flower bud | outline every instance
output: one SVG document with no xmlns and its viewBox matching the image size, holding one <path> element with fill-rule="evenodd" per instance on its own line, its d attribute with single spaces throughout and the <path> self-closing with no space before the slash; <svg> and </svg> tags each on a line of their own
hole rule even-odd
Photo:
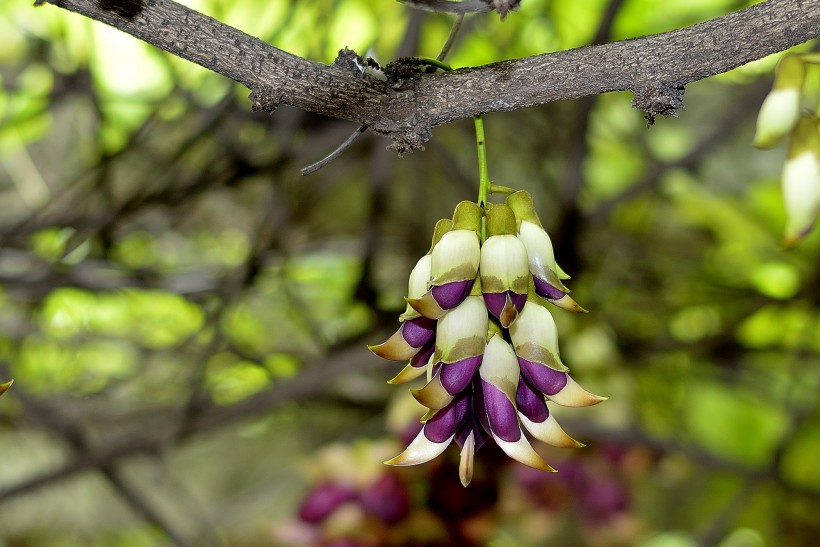
<svg viewBox="0 0 820 547">
<path fill-rule="evenodd" d="M 416 298 L 408 298 L 407 302 L 421 315 L 434 319 L 442 317 L 446 311 L 460 304 L 469 293 L 477 274 L 480 261 L 480 251 L 479 234 L 481 223 L 481 211 L 477 204 L 465 201 L 458 205 L 454 214 L 452 230 L 445 233 L 432 249 L 431 262 L 431 277 L 429 283 L 429 289 L 423 296 Z"/>
<path fill-rule="evenodd" d="M 419 259 L 419 260 L 411 271 L 408 282 L 408 286 L 407 299 L 414 299 L 422 296 L 428 291 L 428 285 L 431 275 L 432 256 L 428 254 Z M 422 316 L 408 303 L 404 313 L 399 317 L 400 321 L 404 321 Z"/>
<path fill-rule="evenodd" d="M 785 231 L 784 246 L 793 247 L 811 230 L 820 212 L 820 132 L 820 123 L 814 118 L 801 118 L 794 130 L 787 157 L 782 171 L 781 182 L 787 218 Z"/>
<path fill-rule="evenodd" d="M 758 115 L 754 140 L 754 146 L 761 148 L 772 148 L 786 135 L 794 129 L 800 116 L 800 112 L 806 69 L 804 61 L 798 55 L 785 55 L 776 66 L 773 88 L 764 100 Z"/>
<path fill-rule="evenodd" d="M 450 404 L 454 397 L 469 385 L 473 375 L 482 361 L 489 323 L 486 309 L 482 297 L 470 295 L 460 305 L 450 311 L 438 321 L 436 331 L 436 348 L 433 361 L 441 364 L 432 379 L 422 388 L 411 392 L 420 403 L 431 409 L 438 409 Z"/>
<path fill-rule="evenodd" d="M 481 296 L 470 295 L 456 307 L 452 309 L 436 323 L 436 362 L 455 363 L 467 358 L 482 355 L 486 345 L 486 341 L 489 324 L 486 307 Z"/>
<path fill-rule="evenodd" d="M 515 321 L 526 302 L 530 278 L 526 246 L 516 237 L 516 224 L 512 209 L 506 205 L 496 205 L 489 208 L 486 216 L 488 237 L 481 249 L 480 273 L 483 295 L 488 309 L 500 322 L 506 328 Z"/>
<path fill-rule="evenodd" d="M 481 399 L 480 412 L 480 419 L 485 420 L 487 428 L 500 448 L 512 458 L 526 465 L 547 471 L 554 471 L 532 448 L 527 439 L 522 433 L 515 404 L 517 387 L 520 374 L 514 351 L 499 333 L 490 338 L 485 351 L 485 356 L 479 371 L 480 380 L 477 384 L 476 397 Z"/>
<path fill-rule="evenodd" d="M 431 366 L 431 358 L 434 354 L 435 346 L 432 340 L 410 359 L 410 363 L 403 368 L 398 374 L 387 382 L 389 384 L 402 384 L 413 380 L 424 374 L 428 367 Z"/>
<path fill-rule="evenodd" d="M 432 339 L 435 331 L 435 321 L 422 316 L 408 304 L 405 312 L 400 317 L 402 323 L 398 330 L 388 340 L 381 344 L 367 347 L 377 355 L 388 360 L 403 361 L 411 358 L 418 353 L 420 349 Z M 421 258 L 414 267 L 410 275 L 408 285 L 408 298 L 416 298 L 422 296 L 427 290 L 427 285 L 430 278 L 431 264 L 432 260 L 429 254 Z M 451 221 L 439 221 L 436 226 L 436 235 L 442 227 L 447 227 Z"/>
<path fill-rule="evenodd" d="M 518 361 L 520 366 L 522 376 L 532 387 L 545 394 L 547 398 L 562 406 L 571 407 L 582 407 L 596 405 L 608 398 L 592 394 L 584 389 L 565 372 L 560 372 L 546 366 L 523 359 L 519 357 Z"/>
<path fill-rule="evenodd" d="M 522 359 L 548 367 L 560 372 L 565 372 L 569 369 L 561 362 L 559 353 L 557 328 L 554 319 L 547 308 L 535 302 L 531 302 L 524 309 L 518 319 L 510 328 L 510 335 L 516 354 L 520 360 Z"/>
<path fill-rule="evenodd" d="M 449 405 L 436 413 L 427 421 L 422 429 L 406 449 L 399 455 L 383 463 L 388 465 L 403 466 L 415 465 L 432 460 L 443 452 L 451 442 L 467 418 L 469 411 L 469 397 L 465 394 L 455 400 Z"/>
<path fill-rule="evenodd" d="M 565 310 L 576 312 L 586 311 L 567 295 L 569 291 L 561 280 L 569 277 L 558 267 L 555 261 L 552 243 L 548 235 L 541 225 L 534 208 L 531 195 L 525 191 L 520 191 L 508 196 L 507 202 L 513 211 L 518 222 L 518 237 L 524 245 L 527 253 L 529 269 L 532 276 L 534 289 L 537 294 Z"/>
<path fill-rule="evenodd" d="M 424 317 L 419 317 L 403 322 L 399 328 L 388 340 L 381 344 L 367 347 L 375 354 L 385 359 L 397 361 L 404 361 L 411 358 L 419 352 L 422 347 L 432 340 L 436 327 L 436 321 Z"/>
<path fill-rule="evenodd" d="M 523 378 L 519 383 L 516 395 L 516 404 L 519 414 L 519 418 L 523 426 L 536 439 L 556 447 L 569 448 L 583 447 L 584 445 L 567 435 L 549 411 L 544 396 L 533 389 Z"/>
</svg>

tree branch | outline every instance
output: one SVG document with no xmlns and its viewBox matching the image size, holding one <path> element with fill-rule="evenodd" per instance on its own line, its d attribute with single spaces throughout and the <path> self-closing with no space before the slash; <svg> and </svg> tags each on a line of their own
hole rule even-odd
<svg viewBox="0 0 820 547">
<path fill-rule="evenodd" d="M 365 75 L 356 67 L 361 58 L 347 49 L 329 66 L 289 54 L 214 19 L 169 0 L 47 0 L 53 4 L 113 26 L 151 44 L 242 83 L 250 89 L 254 109 L 271 112 L 282 103 L 319 114 L 351 120 L 391 137 L 399 153 L 420 148 L 430 138 L 432 127 L 482 113 L 518 109 L 562 99 L 569 99 L 626 89 L 636 94 L 635 105 L 652 115 L 673 115 L 682 105 L 683 86 L 820 36 L 820 2 L 803 0 L 771 0 L 709 21 L 658 35 L 518 59 L 444 73 L 424 74 L 396 62 L 387 81 Z"/>
</svg>

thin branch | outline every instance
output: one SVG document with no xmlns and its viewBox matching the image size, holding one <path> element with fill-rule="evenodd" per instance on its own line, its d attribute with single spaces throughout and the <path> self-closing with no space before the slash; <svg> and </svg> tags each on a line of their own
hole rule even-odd
<svg viewBox="0 0 820 547">
<path fill-rule="evenodd" d="M 459 33 L 465 16 L 462 14 L 457 16 L 454 21 L 447 39 L 436 59 L 443 62 L 446 58 L 452 48 Z"/>
<path fill-rule="evenodd" d="M 340 156 L 362 136 L 366 131 L 368 127 L 367 125 L 361 125 L 343 142 L 335 149 L 326 156 L 318 161 L 301 169 L 300 172 L 302 176 L 308 175 L 320 169 Z"/>
<path fill-rule="evenodd" d="M 662 34 L 440 73 L 399 71 L 387 81 L 364 77 L 345 55 L 329 66 L 295 56 L 170 0 L 134 3 L 138 8 L 128 12 L 100 7 L 106 4 L 81 0 L 49 0 L 56 5 L 106 23 L 158 47 L 235 80 L 250 88 L 255 110 L 272 111 L 282 103 L 313 112 L 354 121 L 393 138 L 395 147 L 400 153 L 420 148 L 431 136 L 431 127 L 488 112 L 513 110 L 563 99 L 570 99 L 625 89 L 636 93 L 636 105 L 652 115 L 674 113 L 681 105 L 683 87 L 688 83 L 717 74 L 820 36 L 820 2 L 797 0 L 770 0 L 719 18 Z"/>
</svg>

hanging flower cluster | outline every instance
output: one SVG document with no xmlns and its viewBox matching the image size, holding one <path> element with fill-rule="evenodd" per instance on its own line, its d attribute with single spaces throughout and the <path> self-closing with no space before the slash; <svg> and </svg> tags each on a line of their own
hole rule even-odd
<svg viewBox="0 0 820 547">
<path fill-rule="evenodd" d="M 787 218 L 784 241 L 785 247 L 792 247 L 810 232 L 820 214 L 820 119 L 817 112 L 802 112 L 807 64 L 820 64 L 820 54 L 791 54 L 783 57 L 776 68 L 773 88 L 762 104 L 757 121 L 754 145 L 760 148 L 774 148 L 784 137 L 789 137 L 787 157 L 782 170 L 781 182 Z"/>
<path fill-rule="evenodd" d="M 410 392 L 428 411 L 422 418 L 423 428 L 402 454 L 384 463 L 402 466 L 424 463 L 440 455 L 454 439 L 461 448 L 460 479 L 465 486 L 471 481 L 474 454 L 490 436 L 509 456 L 529 466 L 548 471 L 554 470 L 534 451 L 523 431 L 543 442 L 560 447 L 583 446 L 565 433 L 548 411 L 547 400 L 563 406 L 578 407 L 594 405 L 606 399 L 585 391 L 569 375 L 559 356 L 556 325 L 545 303 L 575 312 L 585 312 L 570 296 L 561 280 L 569 278 L 555 263 L 552 244 L 537 216 L 530 194 L 521 190 L 508 196 L 505 204 L 489 205 L 486 210 L 471 201 L 458 204 L 452 220 L 441 220 L 436 224 L 431 250 L 419 260 L 410 275 L 406 311 L 400 316 L 401 326 L 386 342 L 369 348 L 384 359 L 410 362 L 390 383 L 401 384 L 427 374 L 427 384 Z"/>
</svg>

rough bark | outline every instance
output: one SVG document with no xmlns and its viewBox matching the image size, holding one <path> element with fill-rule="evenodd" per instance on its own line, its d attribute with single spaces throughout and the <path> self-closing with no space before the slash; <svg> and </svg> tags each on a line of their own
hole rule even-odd
<svg viewBox="0 0 820 547">
<path fill-rule="evenodd" d="M 682 105 L 683 88 L 687 84 L 728 70 L 820 36 L 820 2 L 816 0 L 770 0 L 719 18 L 663 34 L 495 63 L 482 66 L 428 74 L 401 63 L 389 67 L 390 79 L 382 80 L 363 74 L 358 67 L 362 59 L 347 50 L 330 66 L 298 57 L 170 0 L 47 0 L 53 4 L 101 21 L 154 45 L 242 83 L 250 89 L 254 109 L 271 112 L 281 103 L 316 113 L 351 120 L 391 137 L 399 153 L 419 148 L 430 138 L 432 127 L 481 113 L 518 109 L 562 99 L 569 99 L 626 89 L 635 93 L 635 105 L 653 116 L 674 114 Z"/>
</svg>

